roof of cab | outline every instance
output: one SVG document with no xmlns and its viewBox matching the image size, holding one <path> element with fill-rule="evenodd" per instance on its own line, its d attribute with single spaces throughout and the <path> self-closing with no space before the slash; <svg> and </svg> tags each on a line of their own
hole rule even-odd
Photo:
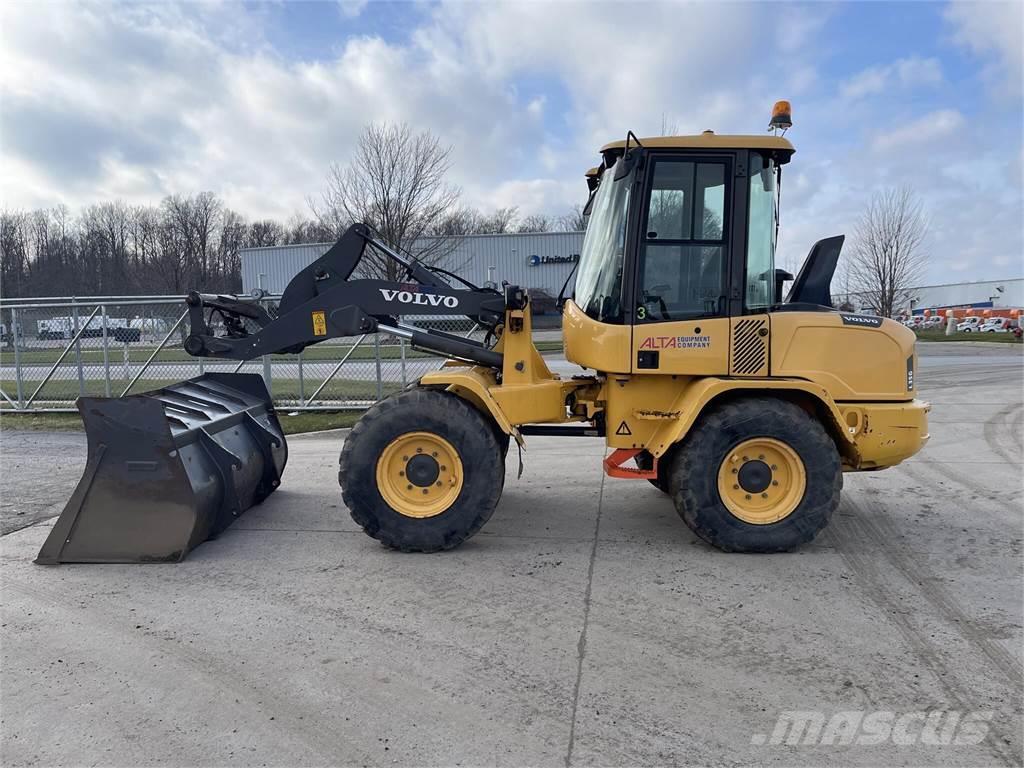
<svg viewBox="0 0 1024 768">
<path fill-rule="evenodd" d="M 703 133 L 696 135 L 670 136 L 639 138 L 639 144 L 646 148 L 675 149 L 763 149 L 773 150 L 788 157 L 796 151 L 793 146 L 786 138 L 770 135 L 718 135 L 708 130 Z M 625 139 L 605 144 L 601 149 L 602 153 L 611 150 L 625 148 Z"/>
</svg>

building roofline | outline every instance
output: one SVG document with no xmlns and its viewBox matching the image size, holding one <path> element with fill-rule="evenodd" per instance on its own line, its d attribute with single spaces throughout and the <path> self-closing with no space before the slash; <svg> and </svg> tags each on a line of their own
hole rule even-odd
<svg viewBox="0 0 1024 768">
<path fill-rule="evenodd" d="M 575 231 L 541 232 L 487 233 L 483 234 L 455 235 L 440 235 L 424 236 L 424 239 L 458 238 L 463 239 L 475 239 L 517 236 L 526 236 L 537 237 L 586 234 L 584 229 Z M 273 249 L 296 248 L 323 246 L 328 248 L 334 245 L 334 241 L 326 242 L 286 244 L 266 246 L 244 247 L 239 251 L 257 251 Z"/>
<path fill-rule="evenodd" d="M 939 284 L 915 286 L 905 290 L 920 290 L 928 288 L 939 288 L 955 286 L 978 285 L 995 283 L 1019 281 L 1024 280 L 1024 276 L 1016 276 L 1018 277 L 996 278 L 985 280 L 963 281 Z"/>
</svg>

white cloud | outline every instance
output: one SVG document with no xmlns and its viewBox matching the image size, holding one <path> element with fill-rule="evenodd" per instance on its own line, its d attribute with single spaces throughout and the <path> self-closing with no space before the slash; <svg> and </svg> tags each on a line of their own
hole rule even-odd
<svg viewBox="0 0 1024 768">
<path fill-rule="evenodd" d="M 965 0 L 953 0 L 946 9 L 945 16 L 954 29 L 953 40 L 989 62 L 987 76 L 1019 99 L 1024 71 L 1024 4 L 1018 0 L 977 2 Z"/>
<path fill-rule="evenodd" d="M 878 134 L 872 142 L 872 148 L 879 151 L 904 150 L 910 145 L 923 147 L 939 139 L 944 139 L 963 129 L 966 123 L 965 119 L 961 113 L 952 109 L 945 109 L 931 112 L 884 133 Z"/>
<path fill-rule="evenodd" d="M 840 95 L 845 100 L 854 100 L 877 94 L 882 94 L 891 89 L 902 88 L 906 89 L 924 85 L 936 85 L 942 82 L 943 78 L 941 66 L 937 59 L 912 57 L 901 59 L 885 66 L 873 66 L 863 70 L 841 84 Z"/>
</svg>

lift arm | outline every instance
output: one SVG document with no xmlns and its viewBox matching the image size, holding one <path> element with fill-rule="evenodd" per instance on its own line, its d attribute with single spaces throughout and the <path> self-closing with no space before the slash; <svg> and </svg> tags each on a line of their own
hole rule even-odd
<svg viewBox="0 0 1024 768">
<path fill-rule="evenodd" d="M 186 299 L 189 309 L 190 334 L 185 341 L 185 350 L 193 356 L 245 360 L 267 354 L 294 353 L 324 340 L 380 331 L 404 338 L 414 346 L 446 356 L 500 369 L 503 356 L 478 341 L 433 330 L 403 325 L 397 318 L 404 314 L 448 316 L 461 314 L 491 333 L 504 320 L 506 297 L 492 289 L 477 287 L 459 278 L 401 255 L 379 240 L 367 225 L 355 224 L 320 258 L 297 274 L 286 288 L 277 307 L 266 308 L 259 297 L 190 293 Z M 372 279 L 350 279 L 369 246 L 400 265 L 405 274 L 402 282 Z M 466 286 L 454 288 L 442 275 L 448 275 Z"/>
</svg>

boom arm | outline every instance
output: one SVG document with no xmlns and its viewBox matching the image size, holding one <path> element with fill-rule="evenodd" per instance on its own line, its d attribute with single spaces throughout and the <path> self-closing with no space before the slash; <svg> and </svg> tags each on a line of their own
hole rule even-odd
<svg viewBox="0 0 1024 768">
<path fill-rule="evenodd" d="M 505 298 L 496 291 L 466 284 L 466 289 L 455 289 L 432 269 L 413 259 L 407 259 L 379 241 L 365 224 L 354 224 L 323 256 L 296 275 L 286 288 L 276 309 L 265 309 L 256 298 L 190 293 L 185 301 L 189 307 L 190 334 L 185 341 L 185 351 L 194 356 L 246 360 L 267 354 L 298 352 L 308 346 L 328 339 L 382 331 L 410 340 L 412 345 L 448 356 L 500 369 L 503 357 L 476 340 L 403 325 L 396 319 L 403 314 L 448 316 L 463 315 L 491 332 L 504 318 Z M 403 266 L 406 282 L 349 278 L 369 246 Z M 215 315 L 221 318 L 224 332 L 216 335 L 211 325 Z"/>
</svg>

